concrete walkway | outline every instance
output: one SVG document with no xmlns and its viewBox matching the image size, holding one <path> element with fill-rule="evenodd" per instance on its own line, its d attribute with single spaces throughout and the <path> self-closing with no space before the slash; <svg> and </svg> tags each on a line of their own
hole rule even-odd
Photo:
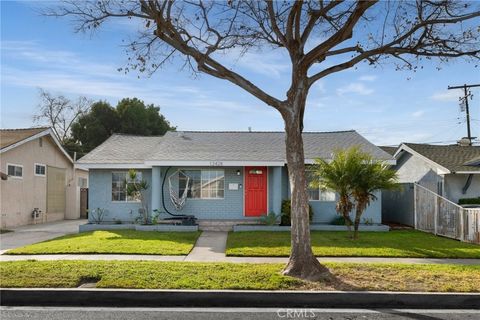
<svg viewBox="0 0 480 320">
<path fill-rule="evenodd" d="M 68 254 L 46 255 L 0 255 L 0 262 L 7 261 L 38 260 L 44 261 L 47 260 L 129 260 L 138 261 L 142 260 L 149 261 L 177 261 L 200 262 L 219 262 L 242 263 L 287 263 L 288 257 L 228 257 L 217 255 L 216 258 L 203 256 L 203 253 L 198 255 L 178 256 L 144 255 L 116 254 Z M 338 262 L 361 263 L 394 263 L 417 264 L 447 264 L 470 265 L 480 265 L 480 259 L 441 259 L 419 258 L 380 258 L 358 257 L 322 257 L 318 259 L 321 262 Z"/>
<path fill-rule="evenodd" d="M 220 261 L 226 258 L 226 245 L 228 234 L 228 232 L 212 231 L 204 231 L 199 237 L 196 242 L 194 247 L 190 253 L 186 257 L 183 261 Z"/>
<path fill-rule="evenodd" d="M 8 229 L 14 231 L 0 235 L 0 254 L 4 253 L 6 250 L 16 248 L 35 243 L 48 240 L 68 234 L 78 233 L 78 226 L 87 222 L 84 218 L 77 220 L 64 220 L 40 224 L 22 226 Z"/>
</svg>

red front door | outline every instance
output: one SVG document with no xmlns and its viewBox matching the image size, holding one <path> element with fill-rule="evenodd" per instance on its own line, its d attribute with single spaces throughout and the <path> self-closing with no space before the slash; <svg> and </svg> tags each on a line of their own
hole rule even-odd
<svg viewBox="0 0 480 320">
<path fill-rule="evenodd" d="M 267 214 L 267 167 L 245 167 L 245 216 L 259 216 Z"/>
</svg>

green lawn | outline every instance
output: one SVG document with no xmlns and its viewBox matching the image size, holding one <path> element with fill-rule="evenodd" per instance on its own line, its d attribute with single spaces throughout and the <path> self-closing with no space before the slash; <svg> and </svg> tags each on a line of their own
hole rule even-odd
<svg viewBox="0 0 480 320">
<path fill-rule="evenodd" d="M 308 282 L 281 275 L 283 265 L 277 264 L 196 263 L 190 262 L 124 261 L 13 261 L 15 262 L 0 262 L 0 287 L 76 287 L 86 282 L 96 282 L 97 288 L 198 289 L 242 289 L 251 290 L 255 289 L 272 290 L 382 290 L 405 291 L 443 291 L 480 292 L 480 266 L 440 265 L 374 264 L 326 263 L 330 271 L 323 281 L 315 282 Z"/>
<path fill-rule="evenodd" d="M 189 253 L 193 247 L 200 233 L 198 232 L 146 232 L 130 230 L 118 230 L 114 231 L 95 231 L 65 236 L 8 251 L 6 254 L 147 254 L 170 255 L 185 255 Z"/>
<path fill-rule="evenodd" d="M 347 232 L 319 231 L 312 231 L 311 234 L 313 250 L 316 256 L 346 256 L 387 257 L 446 258 L 480 258 L 480 246 L 440 237 L 418 231 L 408 230 L 399 230 L 387 232 L 360 232 L 359 240 L 353 240 L 349 237 Z M 290 232 L 269 232 L 257 231 L 255 232 L 233 232 L 229 234 L 227 245 L 227 256 L 288 256 L 290 252 Z"/>
</svg>

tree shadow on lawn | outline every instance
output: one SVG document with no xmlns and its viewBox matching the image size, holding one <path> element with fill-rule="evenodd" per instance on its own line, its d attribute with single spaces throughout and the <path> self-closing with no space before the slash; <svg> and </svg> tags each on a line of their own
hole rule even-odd
<svg viewBox="0 0 480 320">
<path fill-rule="evenodd" d="M 109 241 L 122 240 L 141 240 L 164 241 L 175 242 L 183 244 L 194 244 L 201 233 L 197 232 L 173 232 L 151 231 L 134 231 L 126 230 L 129 232 L 115 231 L 105 231 L 112 235 L 110 235 L 103 238 L 98 238 L 101 240 L 105 239 Z"/>
<path fill-rule="evenodd" d="M 363 291 L 367 290 L 367 289 L 356 286 L 350 283 L 346 282 L 332 272 L 330 268 L 326 267 L 327 270 L 323 273 L 320 279 L 316 281 L 304 281 L 304 285 L 298 289 L 309 290 L 326 290 L 347 291 Z"/>
</svg>

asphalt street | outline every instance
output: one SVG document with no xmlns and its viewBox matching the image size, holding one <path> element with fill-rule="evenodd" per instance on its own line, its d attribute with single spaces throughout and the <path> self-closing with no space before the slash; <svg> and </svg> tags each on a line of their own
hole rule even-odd
<svg viewBox="0 0 480 320">
<path fill-rule="evenodd" d="M 291 319 L 303 319 L 356 320 L 364 319 L 381 320 L 385 319 L 406 320 L 461 320 L 480 319 L 480 310 L 408 310 L 398 309 L 378 310 L 356 309 L 300 309 L 270 308 L 266 309 L 250 308 L 233 309 L 221 308 L 97 308 L 59 307 L 0 307 L 0 315 L 2 320 L 13 319 L 48 320 L 91 320 L 95 319 L 130 320 L 158 319 L 213 320 L 219 319 L 223 320 L 264 319 L 268 320 Z"/>
</svg>

